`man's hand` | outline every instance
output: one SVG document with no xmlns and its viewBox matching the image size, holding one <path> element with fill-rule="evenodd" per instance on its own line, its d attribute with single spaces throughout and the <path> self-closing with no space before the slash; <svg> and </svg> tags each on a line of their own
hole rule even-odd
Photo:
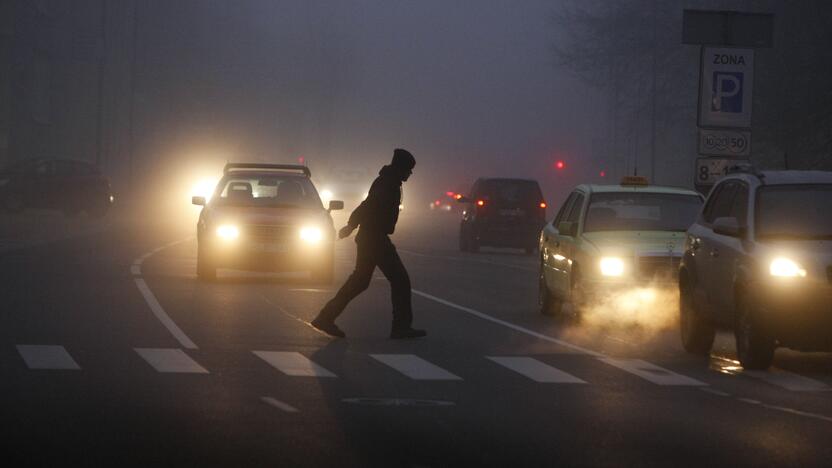
<svg viewBox="0 0 832 468">
<path fill-rule="evenodd" d="M 351 226 L 347 225 L 340 229 L 338 235 L 339 235 L 339 239 L 343 239 L 351 235 L 351 234 L 355 228 Z"/>
</svg>

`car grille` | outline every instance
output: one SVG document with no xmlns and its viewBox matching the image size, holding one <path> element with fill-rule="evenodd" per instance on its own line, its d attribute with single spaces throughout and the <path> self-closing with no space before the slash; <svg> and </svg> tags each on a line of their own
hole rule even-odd
<svg viewBox="0 0 832 468">
<path fill-rule="evenodd" d="M 638 268 L 638 277 L 645 280 L 662 280 L 669 281 L 678 278 L 678 272 L 681 258 L 674 256 L 646 256 L 644 257 L 639 257 L 637 262 Z"/>
<path fill-rule="evenodd" d="M 290 239 L 292 231 L 292 227 L 286 226 L 258 225 L 243 225 L 243 234 L 248 240 L 258 242 L 284 242 Z"/>
</svg>

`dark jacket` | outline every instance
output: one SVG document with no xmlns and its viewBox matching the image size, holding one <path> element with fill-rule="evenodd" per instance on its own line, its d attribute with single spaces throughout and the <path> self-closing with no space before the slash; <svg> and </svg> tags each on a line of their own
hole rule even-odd
<svg viewBox="0 0 832 468">
<path fill-rule="evenodd" d="M 393 234 L 399 215 L 399 207 L 401 203 L 401 188 L 402 182 L 401 177 L 393 166 L 388 165 L 379 170 L 379 175 L 372 184 L 367 197 L 351 214 L 347 224 L 353 228 L 361 226 L 357 238 L 375 237 Z"/>
</svg>

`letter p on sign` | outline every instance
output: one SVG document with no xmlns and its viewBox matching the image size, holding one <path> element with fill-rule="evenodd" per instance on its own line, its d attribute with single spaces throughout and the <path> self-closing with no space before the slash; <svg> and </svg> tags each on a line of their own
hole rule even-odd
<svg viewBox="0 0 832 468">
<path fill-rule="evenodd" d="M 743 109 L 743 95 L 742 91 L 743 79 L 743 72 L 732 72 L 718 71 L 713 73 L 712 88 L 711 111 L 719 112 L 742 113 Z"/>
</svg>

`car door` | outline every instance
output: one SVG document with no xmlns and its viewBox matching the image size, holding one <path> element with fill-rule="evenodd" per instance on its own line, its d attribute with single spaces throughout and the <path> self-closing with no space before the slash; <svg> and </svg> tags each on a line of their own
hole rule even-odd
<svg viewBox="0 0 832 468">
<path fill-rule="evenodd" d="M 564 220 L 558 225 L 561 226 L 563 222 L 570 223 L 573 227 L 573 232 L 563 232 L 559 228 L 556 237 L 557 242 L 557 246 L 554 250 L 554 257 L 561 267 L 559 270 L 561 274 L 555 275 L 555 279 L 552 290 L 562 297 L 569 297 L 571 289 L 571 277 L 577 244 L 577 234 L 580 226 L 578 226 L 586 197 L 584 193 L 580 191 L 576 191 L 574 200 Z"/>
<path fill-rule="evenodd" d="M 577 195 L 577 192 L 572 192 L 563 204 L 552 222 L 545 225 L 542 232 L 542 236 L 540 248 L 545 280 L 550 290 L 555 291 L 557 285 L 562 283 L 564 278 L 567 274 L 567 264 L 562 256 L 558 254 L 560 242 L 557 237 L 559 233 L 557 227 L 560 221 L 565 220 Z"/>
<path fill-rule="evenodd" d="M 715 313 L 718 301 L 714 287 L 719 286 L 714 278 L 717 273 L 714 269 L 720 266 L 713 261 L 720 255 L 720 240 L 716 239 L 718 235 L 713 232 L 713 223 L 717 218 L 729 216 L 734 198 L 739 184 L 734 180 L 728 180 L 715 187 L 703 213 L 703 222 L 704 226 L 702 235 L 698 237 L 698 243 L 696 267 L 696 273 L 698 290 L 702 295 L 698 300 L 704 300 L 710 312 Z"/>
<path fill-rule="evenodd" d="M 734 280 L 738 267 L 743 256 L 745 243 L 742 238 L 719 234 L 714 232 L 710 239 L 711 243 L 709 254 L 711 260 L 709 281 L 710 279 L 711 303 L 717 316 L 724 321 L 731 317 L 734 303 Z M 749 197 L 749 185 L 742 181 L 733 181 L 734 193 L 727 217 L 734 217 L 741 227 L 747 228 L 747 220 Z"/>
</svg>

